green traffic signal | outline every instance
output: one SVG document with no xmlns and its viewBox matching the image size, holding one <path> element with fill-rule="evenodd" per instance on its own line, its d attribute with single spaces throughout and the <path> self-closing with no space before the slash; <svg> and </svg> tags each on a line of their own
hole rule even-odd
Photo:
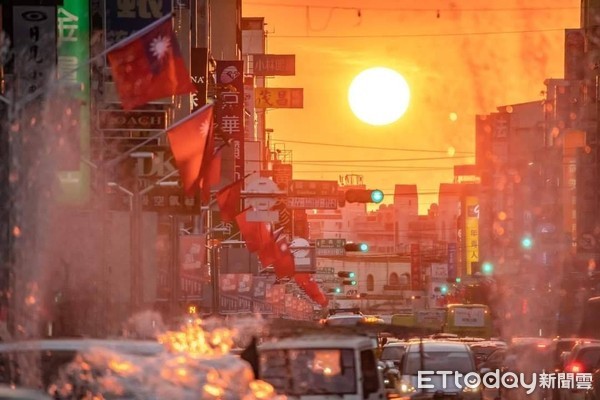
<svg viewBox="0 0 600 400">
<path fill-rule="evenodd" d="M 357 282 L 354 280 L 344 280 L 343 283 L 344 285 L 355 286 L 357 285 Z"/>
<path fill-rule="evenodd" d="M 484 262 L 481 268 L 481 272 L 486 275 L 489 275 L 493 273 L 493 264 L 490 262 Z"/>
<path fill-rule="evenodd" d="M 446 285 L 442 285 L 444 286 L 441 286 L 440 290 L 443 295 L 447 294 L 448 292 L 448 287 Z"/>
<path fill-rule="evenodd" d="M 383 201 L 384 195 L 382 191 L 377 189 L 374 190 L 370 189 L 349 189 L 344 192 L 344 198 L 345 202 L 352 203 L 379 203 Z"/>
<path fill-rule="evenodd" d="M 461 278 L 459 277 L 458 276 L 455 280 L 456 283 L 461 283 Z"/>
<path fill-rule="evenodd" d="M 521 246 L 525 249 L 531 249 L 533 245 L 533 241 L 531 237 L 525 236 L 527 237 L 522 238 L 521 242 Z"/>
<path fill-rule="evenodd" d="M 368 244 L 364 243 L 354 243 L 350 242 L 352 243 L 346 243 L 345 247 L 345 251 L 354 252 L 368 252 L 369 248 Z"/>
<path fill-rule="evenodd" d="M 377 189 L 371 192 L 371 198 L 372 202 L 377 203 L 379 203 L 383 201 L 384 197 L 384 195 L 382 191 Z"/>
</svg>

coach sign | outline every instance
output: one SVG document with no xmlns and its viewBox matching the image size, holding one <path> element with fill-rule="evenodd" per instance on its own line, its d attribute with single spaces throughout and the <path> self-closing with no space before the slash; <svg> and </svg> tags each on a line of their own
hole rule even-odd
<svg viewBox="0 0 600 400">
<path fill-rule="evenodd" d="M 166 129 L 166 111 L 156 110 L 133 111 L 111 110 L 100 110 L 99 113 L 98 123 L 101 130 L 127 130 L 150 131 L 161 131 Z"/>
</svg>

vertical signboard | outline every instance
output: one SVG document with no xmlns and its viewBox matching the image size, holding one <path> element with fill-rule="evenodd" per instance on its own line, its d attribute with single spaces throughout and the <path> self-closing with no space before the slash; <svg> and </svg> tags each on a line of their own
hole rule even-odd
<svg viewBox="0 0 600 400">
<path fill-rule="evenodd" d="M 243 178 L 245 174 L 244 169 L 244 98 L 243 61 L 217 61 L 216 71 L 217 89 L 217 105 L 215 111 L 215 120 L 218 130 L 222 133 L 224 137 L 231 138 L 233 151 L 233 180 L 238 180 Z"/>
<path fill-rule="evenodd" d="M 13 6 L 13 31 L 15 58 L 15 70 L 20 79 L 20 96 L 35 92 L 48 82 L 52 81 L 51 71 L 53 71 L 56 61 L 56 33 L 56 6 Z"/>
<path fill-rule="evenodd" d="M 63 132 L 63 135 L 68 135 L 68 141 L 78 145 L 79 149 L 71 149 L 71 151 L 87 159 L 90 153 L 90 69 L 87 63 L 90 56 L 89 48 L 90 44 L 90 31 L 89 2 L 77 0 L 64 0 L 63 6 L 59 7 L 57 11 L 58 53 L 58 77 L 67 83 L 73 96 L 72 106 L 73 114 L 77 116 L 74 120 L 78 120 L 78 132 Z M 62 202 L 81 204 L 88 200 L 90 187 L 90 170 L 88 164 L 78 161 L 67 170 L 59 171 L 59 177 L 62 188 Z M 70 127 L 74 124 L 62 124 Z"/>
<path fill-rule="evenodd" d="M 457 247 L 456 243 L 448 243 L 447 248 L 447 253 L 448 275 L 448 279 L 455 280 L 457 277 Z"/>
<path fill-rule="evenodd" d="M 267 277 L 263 276 L 254 276 L 253 279 L 253 312 L 263 314 L 272 314 L 272 305 L 267 300 L 267 289 L 271 284 L 267 281 Z"/>
<path fill-rule="evenodd" d="M 182 298 L 186 300 L 202 298 L 202 284 L 210 282 L 207 266 L 205 262 L 206 250 L 205 242 L 206 240 L 204 235 L 188 235 L 179 237 L 179 252 L 181 291 Z"/>
<path fill-rule="evenodd" d="M 192 96 L 193 100 L 192 108 L 192 112 L 197 110 L 205 105 L 206 105 L 207 96 L 208 54 L 208 48 L 191 48 L 191 66 L 190 70 L 192 81 L 196 89 Z"/>
<path fill-rule="evenodd" d="M 465 214 L 464 251 L 466 266 L 466 275 L 472 275 L 472 268 L 471 263 L 477 263 L 479 260 L 479 215 L 480 215 L 478 198 L 474 196 L 467 196 L 465 199 Z"/>
<path fill-rule="evenodd" d="M 165 15 L 171 12 L 171 1 L 163 0 L 105 0 L 106 4 L 106 36 L 107 47 L 127 37 Z"/>
<path fill-rule="evenodd" d="M 414 291 L 422 290 L 421 258 L 420 253 L 420 248 L 419 244 L 411 244 L 410 248 L 411 266 L 411 286 Z"/>
<path fill-rule="evenodd" d="M 565 58 L 564 75 L 566 80 L 581 80 L 585 79 L 584 69 L 585 61 L 584 63 L 585 51 L 585 37 L 582 29 L 565 29 Z"/>
<path fill-rule="evenodd" d="M 256 136 L 255 109 L 254 84 L 254 76 L 249 76 L 244 78 L 244 97 L 245 119 L 245 139 L 249 141 L 253 141 L 257 139 Z"/>
</svg>

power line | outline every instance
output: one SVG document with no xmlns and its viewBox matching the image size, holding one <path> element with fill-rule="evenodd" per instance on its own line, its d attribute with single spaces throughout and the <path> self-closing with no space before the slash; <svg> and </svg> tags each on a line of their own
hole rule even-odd
<svg viewBox="0 0 600 400">
<path fill-rule="evenodd" d="M 367 149 L 377 150 L 394 151 L 417 152 L 436 153 L 442 153 L 447 154 L 448 150 L 421 149 L 405 148 L 378 147 L 374 146 L 366 146 L 352 145 L 331 143 L 317 142 L 302 141 L 292 140 L 274 140 L 275 143 L 282 142 L 287 143 L 291 143 L 311 145 L 327 146 L 336 147 L 350 148 Z M 455 151 L 455 154 L 474 154 L 474 152 L 460 151 Z"/>
<path fill-rule="evenodd" d="M 551 29 L 527 30 L 501 31 L 460 32 L 454 32 L 423 34 L 391 34 L 369 35 L 296 35 L 269 35 L 269 39 L 288 39 L 292 38 L 319 39 L 372 39 L 399 38 L 416 38 L 439 37 L 477 36 L 492 35 L 515 34 L 543 33 L 550 32 L 563 32 L 566 28 L 549 28 Z"/>
<path fill-rule="evenodd" d="M 394 162 L 417 161 L 423 161 L 446 160 L 451 160 L 462 159 L 473 158 L 473 156 L 461 156 L 457 157 L 441 157 L 419 158 L 393 159 L 357 159 L 353 160 L 349 159 L 341 160 L 294 160 L 294 164 L 301 163 L 299 164 L 310 163 L 336 163 L 341 161 L 346 162 Z"/>
<path fill-rule="evenodd" d="M 315 170 L 294 170 L 294 173 L 347 173 L 366 172 L 370 173 L 375 172 L 414 172 L 437 171 L 442 171 L 453 170 L 453 167 L 406 167 L 402 167 L 394 168 L 389 169 L 359 170 L 348 171 L 347 169 L 341 170 L 329 170 L 325 171 Z M 309 164 L 303 164 L 306 165 L 311 165 Z M 330 165 L 333 166 L 338 166 L 336 165 Z M 377 167 L 375 166 L 369 166 L 372 167 Z"/>
<path fill-rule="evenodd" d="M 575 6 L 573 7 L 508 7 L 488 8 L 413 8 L 399 7 L 382 7 L 348 6 L 330 6 L 306 4 L 291 4 L 271 3 L 246 1 L 243 5 L 263 6 L 281 8 L 300 8 L 331 9 L 359 11 L 388 11 L 411 12 L 498 12 L 510 12 L 533 11 L 557 11 L 580 10 L 580 7 Z"/>
</svg>

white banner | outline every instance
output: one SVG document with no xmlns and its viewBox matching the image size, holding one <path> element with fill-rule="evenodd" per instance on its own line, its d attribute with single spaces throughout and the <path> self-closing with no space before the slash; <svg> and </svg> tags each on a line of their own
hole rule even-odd
<svg viewBox="0 0 600 400">
<path fill-rule="evenodd" d="M 484 327 L 485 323 L 485 313 L 483 308 L 454 308 L 454 323 L 456 327 Z"/>
</svg>

